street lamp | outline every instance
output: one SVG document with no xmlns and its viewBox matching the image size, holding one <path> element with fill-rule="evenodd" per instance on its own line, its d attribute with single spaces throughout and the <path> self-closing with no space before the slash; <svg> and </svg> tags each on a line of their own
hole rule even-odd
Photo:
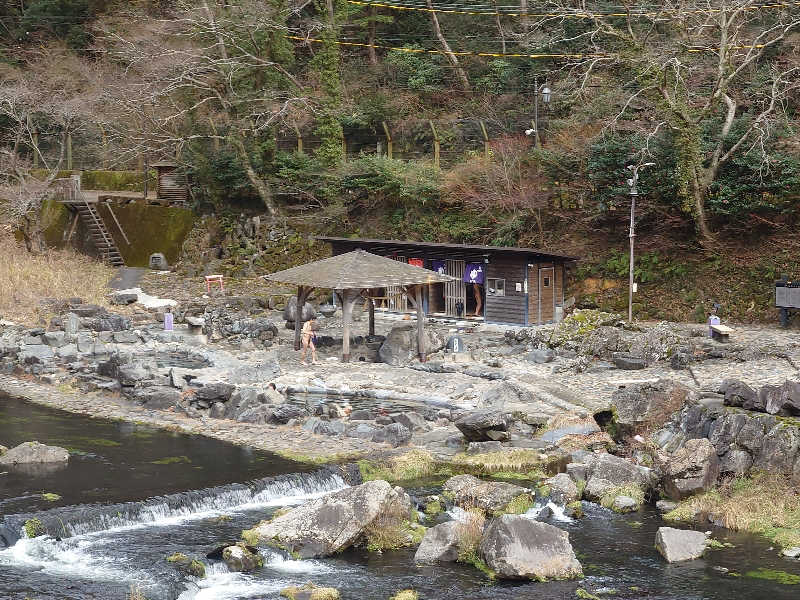
<svg viewBox="0 0 800 600">
<path fill-rule="evenodd" d="M 539 110 L 539 97 L 541 93 L 543 103 L 547 106 L 550 102 L 552 93 L 546 82 L 545 82 L 541 88 L 538 83 L 538 75 L 534 77 L 535 100 L 535 111 L 534 115 L 533 128 L 525 131 L 526 135 L 535 134 L 535 144 L 537 148 L 540 147 L 539 124 L 539 118 L 538 114 Z"/>
<path fill-rule="evenodd" d="M 638 182 L 639 170 L 651 166 L 655 166 L 655 162 L 651 162 L 638 165 L 631 164 L 626 167 L 632 172 L 632 178 L 626 179 L 630 190 L 631 202 L 629 237 L 630 254 L 629 259 L 629 292 L 628 315 L 628 322 L 632 324 L 632 303 L 634 283 L 634 265 L 635 211 L 636 198 L 638 197 Z"/>
</svg>

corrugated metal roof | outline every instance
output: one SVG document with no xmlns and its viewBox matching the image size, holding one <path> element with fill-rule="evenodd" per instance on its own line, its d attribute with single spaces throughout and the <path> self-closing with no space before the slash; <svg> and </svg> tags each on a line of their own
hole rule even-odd
<svg viewBox="0 0 800 600">
<path fill-rule="evenodd" d="M 563 261 L 577 261 L 578 257 L 550 252 L 535 248 L 503 247 L 460 244 L 389 240 L 319 236 L 315 236 L 314 239 L 322 242 L 335 243 L 339 242 L 376 247 L 381 246 L 397 246 L 411 248 L 436 250 L 487 253 L 508 253 L 534 255 L 547 258 L 554 258 Z"/>
<path fill-rule="evenodd" d="M 350 252 L 288 269 L 264 276 L 267 280 L 295 285 L 343 290 L 348 289 L 363 289 L 438 283 L 452 281 L 452 277 L 439 274 L 433 271 L 360 250 L 355 250 Z"/>
</svg>

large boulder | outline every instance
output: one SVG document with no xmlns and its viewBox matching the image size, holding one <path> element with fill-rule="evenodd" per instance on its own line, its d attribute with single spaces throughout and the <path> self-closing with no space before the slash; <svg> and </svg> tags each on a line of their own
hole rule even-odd
<svg viewBox="0 0 800 600">
<path fill-rule="evenodd" d="M 482 394 L 478 403 L 479 408 L 503 409 L 507 406 L 511 408 L 520 408 L 524 405 L 528 405 L 534 402 L 536 399 L 531 391 L 512 381 L 502 381 L 491 384 Z"/>
<path fill-rule="evenodd" d="M 36 441 L 22 443 L 6 452 L 0 456 L 0 465 L 14 465 L 38 463 L 63 463 L 68 461 L 69 457 L 69 452 L 64 448 L 42 444 Z"/>
<path fill-rule="evenodd" d="M 637 465 L 623 458 L 604 453 L 595 457 L 591 457 L 587 463 L 586 484 L 584 491 L 584 497 L 589 500 L 599 501 L 609 494 L 633 486 L 645 491 L 653 485 L 653 473 L 651 469 Z"/>
<path fill-rule="evenodd" d="M 403 324 L 394 326 L 382 344 L 378 352 L 381 362 L 396 366 L 405 365 L 419 354 L 416 324 Z M 424 335 L 424 353 L 429 354 L 441 350 L 445 343 L 443 338 L 437 332 L 425 328 Z"/>
<path fill-rule="evenodd" d="M 720 466 L 716 450 L 709 440 L 704 438 L 687 440 L 683 447 L 670 457 L 665 467 L 664 482 L 664 490 L 672 499 L 677 501 L 698 493 L 710 490 L 714 485 L 720 473 Z"/>
<path fill-rule="evenodd" d="M 393 488 L 387 481 L 376 480 L 335 492 L 324 497 L 312 500 L 265 524 L 257 526 L 253 531 L 257 534 L 261 544 L 277 544 L 302 558 L 311 558 L 327 556 L 344 550 L 362 540 L 368 527 L 377 519 L 384 515 L 395 514 L 410 515 L 411 509 L 410 497 L 400 488 Z"/>
<path fill-rule="evenodd" d="M 429 564 L 440 562 L 454 562 L 458 557 L 458 546 L 459 530 L 463 525 L 457 521 L 450 521 L 428 528 L 414 556 L 414 563 Z"/>
<path fill-rule="evenodd" d="M 662 379 L 654 383 L 643 383 L 629 385 L 612 393 L 612 404 L 619 433 L 624 436 L 644 433 L 658 428 L 664 425 L 674 413 L 680 410 L 691 396 L 691 390 L 683 384 L 670 380 Z"/>
<path fill-rule="evenodd" d="M 759 410 L 757 407 L 759 403 L 759 394 L 744 382 L 734 379 L 725 379 L 720 386 L 718 392 L 724 395 L 724 404 L 728 406 L 739 407 L 749 410 Z M 763 406 L 760 410 L 764 410 Z"/>
<path fill-rule="evenodd" d="M 765 408 L 767 413 L 783 416 L 800 416 L 800 382 L 786 381 L 780 388 L 780 392 L 774 392 L 768 396 Z"/>
<path fill-rule="evenodd" d="M 284 424 L 288 423 L 291 420 L 307 416 L 308 412 L 304 407 L 288 404 L 283 404 L 275 407 L 271 407 L 272 413 L 271 422 L 275 423 Z"/>
<path fill-rule="evenodd" d="M 544 481 L 544 485 L 550 489 L 550 497 L 556 504 L 565 505 L 579 499 L 579 491 L 576 484 L 570 476 L 566 473 L 560 473 Z"/>
<path fill-rule="evenodd" d="M 283 312 L 283 319 L 290 322 L 295 322 L 297 319 L 297 296 L 291 296 L 288 300 Z M 316 317 L 316 311 L 311 303 L 306 302 L 303 307 L 301 317 L 301 321 L 304 322 Z"/>
<path fill-rule="evenodd" d="M 667 527 L 660 527 L 657 532 L 655 542 L 656 550 L 669 562 L 677 562 L 696 559 L 702 556 L 706 548 L 707 542 L 707 536 L 702 532 L 690 530 L 683 530 Z"/>
<path fill-rule="evenodd" d="M 147 387 L 137 391 L 135 395 L 135 399 L 141 402 L 148 408 L 160 410 L 167 410 L 176 406 L 181 399 L 181 392 L 170 386 L 154 386 Z"/>
<path fill-rule="evenodd" d="M 529 489 L 505 482 L 485 482 L 471 475 L 458 475 L 446 480 L 442 490 L 452 496 L 454 504 L 463 508 L 469 508 L 476 507 L 488 512 L 498 514 L 510 511 L 518 512 L 529 507 L 532 503 Z"/>
<path fill-rule="evenodd" d="M 200 388 L 195 393 L 195 398 L 199 400 L 204 400 L 210 403 L 217 402 L 226 402 L 230 399 L 232 394 L 235 389 L 235 386 L 224 382 L 216 382 L 207 384 Z"/>
<path fill-rule="evenodd" d="M 508 429 L 510 424 L 508 416 L 504 413 L 498 410 L 492 409 L 484 409 L 469 412 L 456 421 L 455 425 L 461 432 L 468 441 L 507 441 L 509 437 Z"/>
<path fill-rule="evenodd" d="M 763 438 L 760 450 L 754 457 L 754 468 L 767 471 L 773 473 L 792 474 L 794 462 L 800 448 L 800 428 L 783 423 L 778 423 L 769 430 Z"/>
<path fill-rule="evenodd" d="M 479 548 L 479 553 L 488 566 L 502 579 L 533 579 L 538 581 L 575 578 L 582 575 L 582 568 L 569 541 L 568 533 L 554 526 L 517 515 L 504 515 L 491 520 L 484 533 Z"/>
</svg>

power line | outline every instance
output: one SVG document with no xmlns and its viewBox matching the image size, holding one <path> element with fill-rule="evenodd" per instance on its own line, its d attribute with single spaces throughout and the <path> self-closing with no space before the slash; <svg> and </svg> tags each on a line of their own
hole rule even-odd
<svg viewBox="0 0 800 600">
<path fill-rule="evenodd" d="M 346 42 L 327 40 L 327 42 L 345 46 L 368 47 L 379 49 L 400 51 L 409 53 L 466 56 L 497 57 L 512 57 L 537 59 L 560 58 L 571 58 L 575 59 L 590 58 L 612 58 L 614 55 L 604 54 L 585 54 L 573 53 L 534 54 L 514 53 L 500 53 L 465 51 L 457 51 L 447 52 L 440 50 L 435 50 L 418 48 L 396 47 L 373 44 L 352 42 Z M 326 40 L 315 38 L 309 38 L 298 36 L 285 36 L 289 39 L 306 42 L 325 43 Z"/>
<path fill-rule="evenodd" d="M 460 8 L 440 7 L 431 8 L 419 5 L 376 2 L 364 0 L 345 0 L 350 4 L 406 11 L 415 11 L 433 13 L 513 17 L 589 19 L 603 17 L 645 17 L 650 18 L 661 17 L 666 19 L 665 14 L 672 14 L 673 19 L 692 14 L 718 14 L 726 11 L 722 9 L 697 9 L 693 10 L 667 9 L 655 9 L 648 11 L 639 10 L 622 12 L 590 12 L 586 11 L 541 13 L 523 12 L 512 9 L 508 11 L 504 8 L 489 8 L 479 11 Z M 746 7 L 743 10 L 752 11 L 766 9 L 800 6 L 800 0 L 790 2 L 777 2 Z"/>
</svg>

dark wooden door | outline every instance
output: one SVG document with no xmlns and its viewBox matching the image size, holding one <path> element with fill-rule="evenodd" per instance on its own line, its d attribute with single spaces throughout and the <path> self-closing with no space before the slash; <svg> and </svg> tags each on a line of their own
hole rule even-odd
<svg viewBox="0 0 800 600">
<path fill-rule="evenodd" d="M 553 322 L 555 315 L 555 296 L 554 267 L 548 267 L 539 269 L 539 323 Z"/>
</svg>

